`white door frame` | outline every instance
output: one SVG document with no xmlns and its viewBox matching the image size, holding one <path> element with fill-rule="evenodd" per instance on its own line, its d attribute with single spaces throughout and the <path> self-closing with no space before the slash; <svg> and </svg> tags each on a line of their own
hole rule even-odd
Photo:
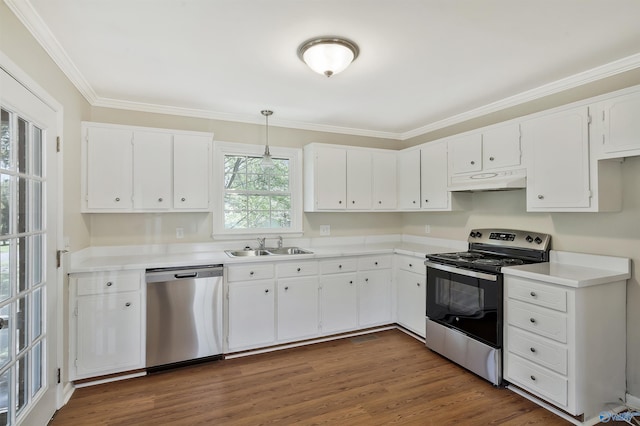
<svg viewBox="0 0 640 426">
<path fill-rule="evenodd" d="M 57 302 L 55 319 L 55 324 L 48 324 L 49 328 L 55 326 L 58 331 L 56 335 L 56 353 L 55 358 L 56 366 L 47 366 L 51 368 L 61 368 L 61 383 L 50 383 L 55 387 L 56 401 L 56 409 L 61 408 L 68 400 L 73 392 L 73 385 L 69 382 L 62 382 L 68 376 L 64 359 L 64 338 L 66 329 L 64 321 L 63 311 L 65 296 L 64 287 L 66 272 L 66 262 L 62 262 L 61 267 L 57 269 L 55 288 L 51 288 L 47 291 L 55 291 Z M 56 114 L 56 128 L 62 148 L 63 142 L 64 107 L 60 103 L 7 56 L 4 52 L 0 51 L 0 67 L 13 77 L 53 110 Z M 64 245 L 63 212 L 63 149 L 56 155 L 57 163 L 57 210 L 56 214 L 57 220 L 56 225 L 57 229 L 55 246 L 64 252 L 69 248 Z M 55 261 L 55 259 L 49 259 L 47 261 Z"/>
</svg>

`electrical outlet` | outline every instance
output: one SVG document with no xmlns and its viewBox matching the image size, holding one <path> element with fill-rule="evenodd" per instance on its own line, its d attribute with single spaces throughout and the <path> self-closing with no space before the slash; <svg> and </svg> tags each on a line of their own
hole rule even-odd
<svg viewBox="0 0 640 426">
<path fill-rule="evenodd" d="M 431 232 L 430 225 L 425 225 L 425 234 L 429 234 Z"/>
<path fill-rule="evenodd" d="M 179 239 L 183 239 L 184 237 L 184 228 L 179 227 L 177 228 L 176 229 L 176 238 Z"/>
<path fill-rule="evenodd" d="M 320 236 L 329 236 L 330 234 L 330 225 L 320 225 Z"/>
</svg>

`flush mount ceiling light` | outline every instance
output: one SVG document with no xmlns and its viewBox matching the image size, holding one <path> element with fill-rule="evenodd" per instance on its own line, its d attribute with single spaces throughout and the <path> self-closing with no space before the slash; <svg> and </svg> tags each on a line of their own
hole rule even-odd
<svg viewBox="0 0 640 426">
<path fill-rule="evenodd" d="M 275 166 L 269 150 L 269 138 L 268 119 L 274 112 L 270 110 L 262 110 L 261 113 L 265 117 L 266 125 L 266 139 L 265 150 L 261 162 L 261 166 L 265 169 L 269 169 Z"/>
<path fill-rule="evenodd" d="M 304 62 L 314 71 L 329 77 L 344 70 L 358 57 L 359 49 L 357 45 L 353 42 L 343 38 L 333 37 L 319 37 L 304 42 L 298 49 L 298 56 Z"/>
</svg>

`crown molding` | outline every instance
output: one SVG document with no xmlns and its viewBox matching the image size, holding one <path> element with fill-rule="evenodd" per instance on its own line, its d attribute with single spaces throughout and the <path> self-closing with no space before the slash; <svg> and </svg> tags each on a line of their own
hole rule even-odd
<svg viewBox="0 0 640 426">
<path fill-rule="evenodd" d="M 508 108 L 513 107 L 551 95 L 565 91 L 640 67 L 640 54 L 635 54 L 591 69 L 515 95 L 488 104 L 429 124 L 401 134 L 399 140 L 406 140 L 415 137 L 472 119 L 476 118 Z"/>
<path fill-rule="evenodd" d="M 388 132 L 275 119 L 271 122 L 276 126 L 297 129 L 403 141 L 508 108 L 513 107 L 551 95 L 565 91 L 640 67 L 640 53 L 639 53 L 591 69 L 488 104 L 405 132 Z M 3 0 L 85 98 L 91 106 L 210 119 L 244 123 L 261 124 L 260 118 L 237 114 L 233 114 L 186 108 L 120 100 L 99 97 L 75 65 L 28 0 Z"/>
</svg>

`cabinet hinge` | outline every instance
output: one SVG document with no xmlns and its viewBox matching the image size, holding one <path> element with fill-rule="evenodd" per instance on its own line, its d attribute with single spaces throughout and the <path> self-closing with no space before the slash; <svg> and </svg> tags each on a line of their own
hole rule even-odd
<svg viewBox="0 0 640 426">
<path fill-rule="evenodd" d="M 74 361 L 74 366 L 77 367 L 78 365 L 78 361 L 77 357 Z"/>
<path fill-rule="evenodd" d="M 587 114 L 587 124 L 591 124 L 592 122 L 592 116 L 589 114 Z"/>
<path fill-rule="evenodd" d="M 605 114 L 606 114 L 605 110 L 602 110 L 602 120 L 604 123 L 605 119 Z"/>
<path fill-rule="evenodd" d="M 57 382 L 58 384 L 61 383 L 61 370 L 59 367 L 57 370 Z"/>
<path fill-rule="evenodd" d="M 59 136 L 57 136 L 56 139 L 56 152 L 60 152 L 61 150 L 61 140 Z"/>
</svg>

